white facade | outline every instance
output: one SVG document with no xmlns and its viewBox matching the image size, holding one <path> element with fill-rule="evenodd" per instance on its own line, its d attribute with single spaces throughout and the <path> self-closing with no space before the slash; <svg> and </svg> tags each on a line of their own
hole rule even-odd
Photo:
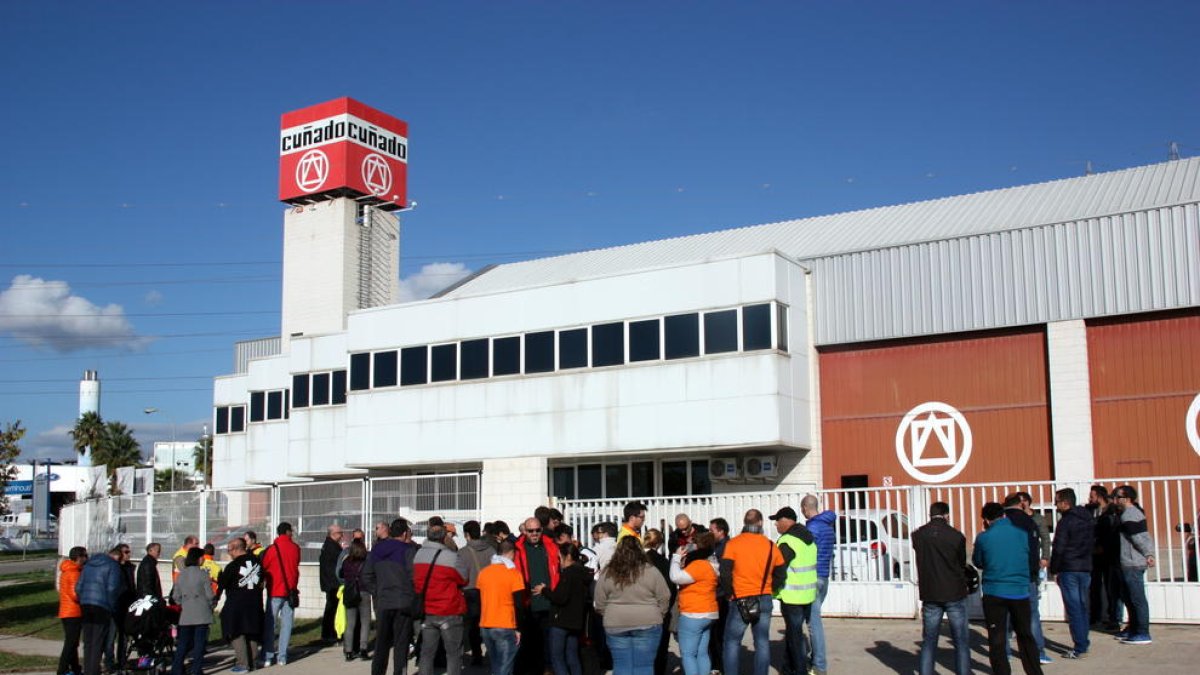
<svg viewBox="0 0 1200 675">
<path fill-rule="evenodd" d="M 195 442 L 179 441 L 159 441 L 154 443 L 152 457 L 153 468 L 156 472 L 173 469 L 181 475 L 186 475 L 198 479 L 200 475 L 196 470 L 194 456 Z"/>
</svg>

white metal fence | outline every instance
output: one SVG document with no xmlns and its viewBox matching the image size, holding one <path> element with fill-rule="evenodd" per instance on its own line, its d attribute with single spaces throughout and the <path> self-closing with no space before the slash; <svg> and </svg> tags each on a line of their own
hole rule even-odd
<svg viewBox="0 0 1200 675">
<path fill-rule="evenodd" d="M 160 542 L 169 553 L 189 535 L 198 535 L 203 543 L 213 543 L 220 559 L 229 540 L 250 530 L 255 531 L 260 541 L 269 543 L 279 522 L 291 523 L 304 563 L 316 563 L 329 525 L 337 524 L 347 531 L 362 527 L 371 538 L 371 523 L 403 517 L 413 522 L 415 535 L 423 537 L 426 520 L 435 514 L 457 523 L 480 517 L 479 473 L 359 479 L 244 489 L 158 493 L 147 495 L 107 497 L 66 505 L 60 515 L 59 552 L 65 555 L 72 546 L 83 545 L 90 551 L 107 550 L 119 542 L 129 544 L 136 552 L 152 541 Z"/>
</svg>

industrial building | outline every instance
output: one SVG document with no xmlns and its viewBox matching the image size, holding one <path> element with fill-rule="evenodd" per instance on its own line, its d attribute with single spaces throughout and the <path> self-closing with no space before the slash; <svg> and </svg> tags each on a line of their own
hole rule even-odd
<svg viewBox="0 0 1200 675">
<path fill-rule="evenodd" d="M 346 98 L 338 108 L 284 117 L 283 305 L 280 335 L 236 345 L 234 372 L 214 380 L 214 488 L 422 474 L 478 473 L 479 502 L 491 517 L 515 521 L 546 500 L 681 496 L 737 492 L 1192 475 L 1200 471 L 1200 158 L 953 197 L 709 233 L 488 267 L 430 299 L 395 305 L 404 201 L 401 171 L 383 161 L 406 163 L 406 127 L 391 126 L 387 157 L 366 154 L 361 173 L 311 149 L 364 143 L 342 137 L 299 144 L 297 130 L 344 115 L 403 125 Z M 331 184 L 340 169 L 355 180 Z"/>
</svg>

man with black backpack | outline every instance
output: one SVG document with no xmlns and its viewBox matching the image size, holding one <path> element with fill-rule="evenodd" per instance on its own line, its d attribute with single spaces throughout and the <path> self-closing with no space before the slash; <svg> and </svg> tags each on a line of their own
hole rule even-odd
<svg viewBox="0 0 1200 675">
<path fill-rule="evenodd" d="M 969 675 L 971 670 L 968 640 L 969 632 L 967 602 L 969 591 L 965 538 L 961 532 L 949 524 L 949 505 L 943 501 L 930 504 L 929 522 L 912 533 L 912 540 L 917 566 L 920 598 L 922 603 L 923 631 L 919 675 L 931 675 L 934 671 L 934 658 L 943 614 L 949 619 L 951 639 L 955 649 L 955 671 L 957 675 Z"/>
</svg>

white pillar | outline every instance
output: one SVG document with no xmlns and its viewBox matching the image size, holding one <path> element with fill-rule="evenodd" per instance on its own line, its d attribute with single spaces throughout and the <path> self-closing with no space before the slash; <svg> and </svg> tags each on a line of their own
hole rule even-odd
<svg viewBox="0 0 1200 675">
<path fill-rule="evenodd" d="M 1086 325 L 1082 319 L 1047 323 L 1047 347 L 1050 391 L 1049 392 L 1055 479 L 1060 481 L 1067 480 L 1090 481 L 1095 478 L 1088 351 Z"/>
<path fill-rule="evenodd" d="M 485 460 L 482 464 L 481 506 L 482 518 L 487 521 L 504 520 L 515 534 L 520 523 L 532 515 L 535 508 L 548 503 L 549 483 L 547 458 L 543 456 Z"/>
</svg>

